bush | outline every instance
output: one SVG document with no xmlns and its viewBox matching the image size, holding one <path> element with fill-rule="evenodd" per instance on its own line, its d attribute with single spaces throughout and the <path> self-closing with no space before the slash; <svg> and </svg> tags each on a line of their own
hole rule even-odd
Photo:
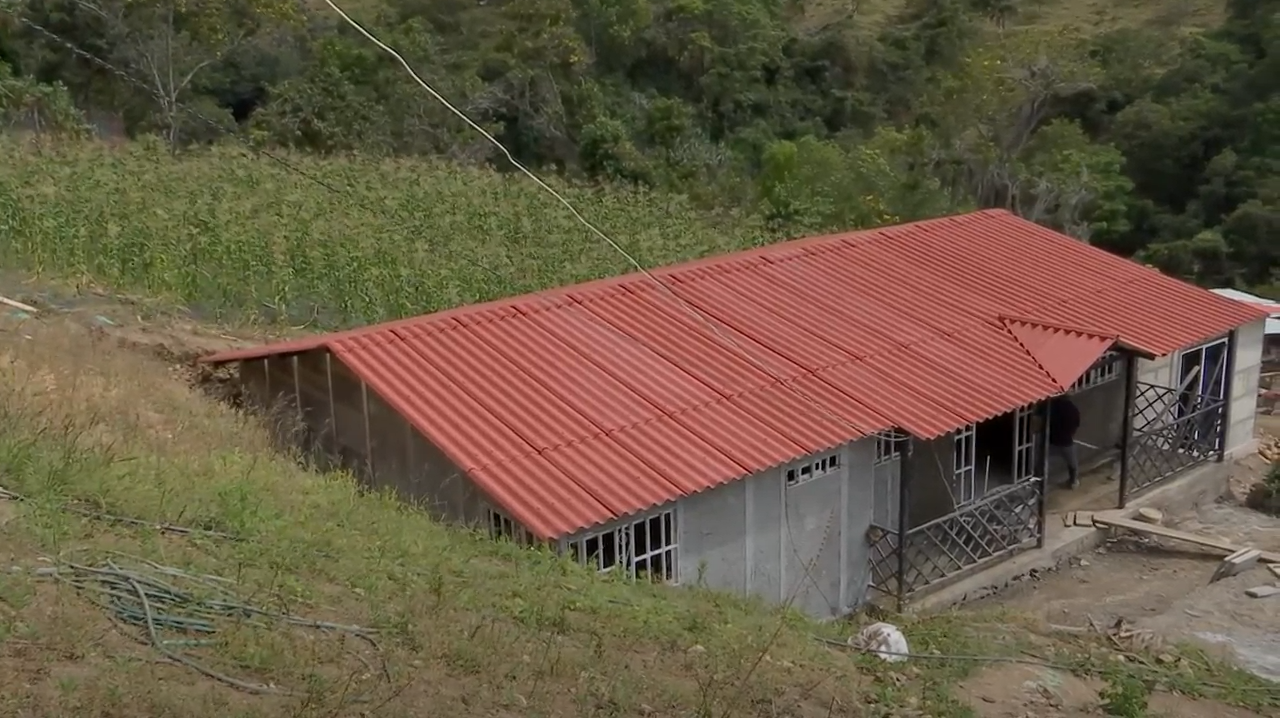
<svg viewBox="0 0 1280 718">
<path fill-rule="evenodd" d="M 1280 516 L 1280 462 L 1273 462 L 1265 477 L 1252 487 L 1246 499 L 1246 504 L 1249 508 L 1272 515 Z"/>
</svg>

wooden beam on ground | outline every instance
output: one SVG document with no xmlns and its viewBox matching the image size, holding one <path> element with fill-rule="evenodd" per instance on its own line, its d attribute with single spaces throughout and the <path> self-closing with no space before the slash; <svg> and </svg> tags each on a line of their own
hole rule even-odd
<svg viewBox="0 0 1280 718">
<path fill-rule="evenodd" d="M 39 312 L 36 308 L 2 296 L 0 296 L 0 303 L 21 311 L 32 314 Z"/>
<path fill-rule="evenodd" d="M 1102 528 L 1110 528 L 1123 529 L 1145 534 L 1191 543 L 1228 554 L 1234 554 L 1245 548 L 1226 541 L 1198 535 L 1174 529 L 1133 520 L 1109 512 L 1092 514 L 1093 525 Z M 1258 561 L 1271 564 L 1280 564 L 1280 554 L 1272 552 L 1260 552 Z M 1077 514 L 1077 522 L 1081 519 L 1082 512 Z"/>
</svg>

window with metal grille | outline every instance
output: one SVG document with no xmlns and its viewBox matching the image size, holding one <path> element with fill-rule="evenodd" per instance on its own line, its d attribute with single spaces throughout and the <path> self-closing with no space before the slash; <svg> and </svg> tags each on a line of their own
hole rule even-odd
<svg viewBox="0 0 1280 718">
<path fill-rule="evenodd" d="M 954 469 L 952 489 L 953 499 L 957 507 L 973 502 L 976 498 L 976 424 L 969 424 L 955 433 L 954 448 Z"/>
<path fill-rule="evenodd" d="M 1112 351 L 1105 354 L 1088 369 L 1071 387 L 1071 392 L 1077 392 L 1116 380 L 1120 377 L 1122 364 L 1119 353 Z"/>
<path fill-rule="evenodd" d="M 678 576 L 678 549 L 676 515 L 675 510 L 666 510 L 631 522 L 611 530 L 588 535 L 570 542 L 568 546 L 571 558 L 602 573 L 618 569 L 625 570 L 631 579 L 641 578 L 666 583 L 676 583 Z"/>
<path fill-rule="evenodd" d="M 491 538 L 498 539 L 505 539 L 521 545 L 529 545 L 533 543 L 532 535 L 522 526 L 504 513 L 492 508 L 486 508 L 488 530 Z"/>
<path fill-rule="evenodd" d="M 789 488 L 836 472 L 840 467 L 840 453 L 832 453 L 817 459 L 800 464 L 794 465 L 786 470 L 784 475 L 786 484 Z"/>
<path fill-rule="evenodd" d="M 900 455 L 899 442 L 889 437 L 881 435 L 877 435 L 875 449 L 876 451 L 874 465 L 877 466 L 890 463 L 899 459 Z"/>
</svg>

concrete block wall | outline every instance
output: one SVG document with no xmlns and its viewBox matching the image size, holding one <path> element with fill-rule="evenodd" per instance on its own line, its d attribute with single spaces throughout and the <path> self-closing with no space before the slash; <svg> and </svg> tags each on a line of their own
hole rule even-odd
<svg viewBox="0 0 1280 718">
<path fill-rule="evenodd" d="M 1078 446 L 1078 458 L 1082 466 L 1090 464 L 1104 456 L 1118 451 L 1124 429 L 1124 405 L 1126 382 L 1125 368 L 1122 362 L 1117 378 L 1072 392 L 1070 396 L 1079 409 L 1081 416 L 1081 425 L 1077 434 Z M 1050 478 L 1057 479 L 1057 473 L 1065 473 L 1065 467 L 1059 466 L 1057 462 L 1050 462 L 1055 475 Z"/>
<path fill-rule="evenodd" d="M 869 552 L 866 537 L 875 510 L 874 437 L 797 461 L 803 463 L 838 451 L 841 458 L 841 470 L 788 488 L 784 480 L 786 465 L 683 499 L 677 503 L 680 584 L 700 585 L 778 603 L 794 598 L 793 606 L 815 617 L 830 618 L 847 614 L 865 601 L 870 577 Z M 629 518 L 584 532 L 583 536 L 609 530 L 634 520 Z"/>
<path fill-rule="evenodd" d="M 1246 455 L 1257 449 L 1254 434 L 1260 374 L 1262 370 L 1265 320 L 1261 320 L 1237 329 L 1236 341 L 1235 365 L 1231 380 L 1230 401 L 1227 414 L 1229 423 L 1226 438 L 1227 454 L 1234 456 Z"/>
</svg>

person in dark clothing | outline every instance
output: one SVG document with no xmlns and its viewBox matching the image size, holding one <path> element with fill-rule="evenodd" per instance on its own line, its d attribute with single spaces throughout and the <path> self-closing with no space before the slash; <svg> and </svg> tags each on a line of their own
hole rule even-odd
<svg viewBox="0 0 1280 718">
<path fill-rule="evenodd" d="M 1048 412 L 1049 416 L 1048 439 L 1050 455 L 1056 455 L 1062 458 L 1067 467 L 1069 479 L 1069 487 L 1073 489 L 1079 486 L 1079 468 L 1075 437 L 1080 425 L 1080 413 L 1078 407 L 1066 395 L 1051 399 Z"/>
</svg>

